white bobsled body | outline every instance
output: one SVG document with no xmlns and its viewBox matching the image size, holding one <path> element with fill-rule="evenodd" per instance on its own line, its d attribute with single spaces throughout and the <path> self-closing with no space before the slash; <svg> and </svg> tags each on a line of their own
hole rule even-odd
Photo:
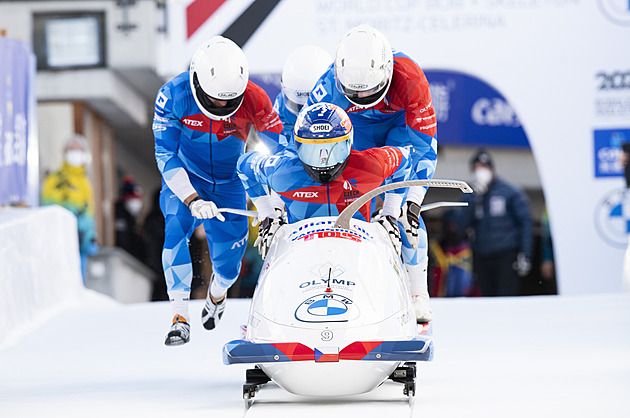
<svg viewBox="0 0 630 418">
<path fill-rule="evenodd" d="M 433 355 L 433 347 L 427 327 L 418 327 L 407 287 L 407 274 L 384 229 L 378 224 L 351 219 L 349 229 L 335 228 L 335 217 L 321 217 L 302 221 L 281 227 L 264 262 L 252 301 L 245 339 L 229 342 L 224 348 L 225 364 L 242 363 L 256 363 L 272 380 L 291 393 L 314 396 L 339 396 L 367 392 L 377 387 L 404 361 L 430 361 Z"/>
</svg>

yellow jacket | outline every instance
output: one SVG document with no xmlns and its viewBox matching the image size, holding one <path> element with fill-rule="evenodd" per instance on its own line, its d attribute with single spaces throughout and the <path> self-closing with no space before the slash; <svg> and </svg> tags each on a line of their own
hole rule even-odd
<svg viewBox="0 0 630 418">
<path fill-rule="evenodd" d="M 44 181 L 42 192 L 42 205 L 46 205 L 57 204 L 69 210 L 77 216 L 79 232 L 79 240 L 81 252 L 85 252 L 91 244 L 96 238 L 96 234 L 94 224 L 94 205 L 93 190 L 89 179 L 86 174 L 84 167 L 76 167 L 64 162 L 61 169 L 48 176 Z"/>
</svg>

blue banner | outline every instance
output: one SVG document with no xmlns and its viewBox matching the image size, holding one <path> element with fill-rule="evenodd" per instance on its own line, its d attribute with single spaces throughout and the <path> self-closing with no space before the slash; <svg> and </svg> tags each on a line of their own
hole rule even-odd
<svg viewBox="0 0 630 418">
<path fill-rule="evenodd" d="M 32 54 L 30 48 L 26 43 L 8 38 L 0 37 L 0 205 L 11 203 L 27 202 L 27 160 L 28 116 L 29 94 L 33 94 L 30 90 L 30 79 Z"/>
<path fill-rule="evenodd" d="M 506 99 L 495 89 L 480 79 L 460 73 L 451 71 L 440 71 L 426 70 L 425 74 L 430 84 L 433 106 L 436 113 L 438 131 L 437 136 L 439 144 L 474 146 L 490 146 L 529 147 L 529 143 L 518 117 Z"/>
<path fill-rule="evenodd" d="M 619 177 L 624 175 L 624 169 L 621 158 L 622 152 L 622 145 L 630 142 L 630 129 L 617 129 L 609 130 L 594 130 L 593 136 L 594 138 L 594 157 L 595 177 Z"/>
</svg>

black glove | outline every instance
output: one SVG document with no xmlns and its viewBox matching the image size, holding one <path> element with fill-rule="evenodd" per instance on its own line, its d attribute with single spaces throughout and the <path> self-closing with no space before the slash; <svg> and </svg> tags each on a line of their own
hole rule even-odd
<svg viewBox="0 0 630 418">
<path fill-rule="evenodd" d="M 400 220 L 405 230 L 406 235 L 409 242 L 413 249 L 417 249 L 419 244 L 418 231 L 420 224 L 420 211 L 421 207 L 416 203 L 411 201 L 407 201 L 405 205 L 403 205 L 402 215 Z"/>
<path fill-rule="evenodd" d="M 259 229 L 258 236 L 254 244 L 262 258 L 265 259 L 275 235 L 280 227 L 286 223 L 282 215 L 282 211 L 276 208 L 276 217 L 266 217 L 259 225 Z"/>
</svg>

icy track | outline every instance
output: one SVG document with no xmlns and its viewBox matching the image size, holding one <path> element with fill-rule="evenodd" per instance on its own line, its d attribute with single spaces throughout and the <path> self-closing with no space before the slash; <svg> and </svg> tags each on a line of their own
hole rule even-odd
<svg viewBox="0 0 630 418">
<path fill-rule="evenodd" d="M 183 347 L 167 348 L 162 344 L 172 314 L 167 303 L 121 305 L 98 297 L 87 307 L 65 310 L 16 342 L 0 351 L 0 417 L 219 417 L 387 417 L 630 417 L 630 294 L 575 297 L 544 297 L 449 299 L 433 299 L 436 353 L 434 362 L 419 365 L 417 394 L 412 408 L 402 393 L 402 385 L 388 382 L 370 393 L 359 396 L 330 400 L 290 395 L 271 382 L 260 391 L 253 406 L 247 411 L 240 394 L 246 366 L 224 366 L 221 360 L 221 348 L 226 341 L 239 337 L 239 325 L 246 322 L 249 300 L 229 300 L 224 318 L 216 331 L 204 331 L 199 322 L 202 301 L 191 302 L 192 341 Z"/>
</svg>

